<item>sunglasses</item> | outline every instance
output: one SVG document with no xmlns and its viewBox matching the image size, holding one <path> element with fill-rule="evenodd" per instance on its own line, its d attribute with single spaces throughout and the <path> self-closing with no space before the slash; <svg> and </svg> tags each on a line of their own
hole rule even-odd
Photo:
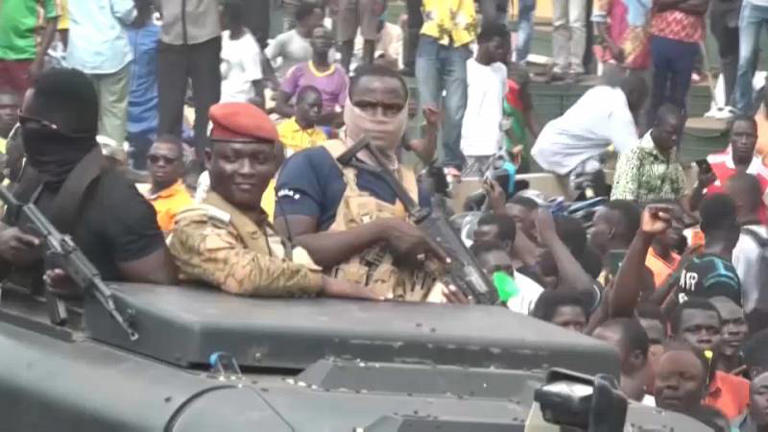
<svg viewBox="0 0 768 432">
<path fill-rule="evenodd" d="M 73 138 L 90 137 L 95 135 L 95 133 L 73 133 L 62 130 L 58 125 L 49 121 L 35 117 L 22 114 L 20 110 L 18 113 L 18 122 L 23 128 L 44 129 L 52 130 L 62 135 Z"/>
<path fill-rule="evenodd" d="M 176 162 L 177 162 L 178 158 L 174 158 L 166 156 L 160 155 L 149 155 L 148 154 L 147 159 L 150 164 L 157 164 L 161 161 L 167 165 L 170 165 Z"/>
</svg>

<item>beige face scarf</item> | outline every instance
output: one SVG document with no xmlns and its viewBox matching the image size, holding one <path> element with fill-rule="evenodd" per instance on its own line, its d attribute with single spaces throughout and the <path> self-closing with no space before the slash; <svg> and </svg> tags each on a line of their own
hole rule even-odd
<svg viewBox="0 0 768 432">
<path fill-rule="evenodd" d="M 371 140 L 371 144 L 381 152 L 390 155 L 394 155 L 395 151 L 400 143 L 406 129 L 407 123 L 407 111 L 408 103 L 406 102 L 402 111 L 393 117 L 386 117 L 379 114 L 373 115 L 369 115 L 353 105 L 350 98 L 348 97 L 345 104 L 344 113 L 344 119 L 346 127 L 346 134 L 347 144 L 353 143 L 366 136 Z"/>
</svg>

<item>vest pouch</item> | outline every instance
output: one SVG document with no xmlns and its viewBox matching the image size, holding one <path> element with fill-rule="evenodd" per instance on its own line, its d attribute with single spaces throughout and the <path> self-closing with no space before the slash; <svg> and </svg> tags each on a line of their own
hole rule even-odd
<svg viewBox="0 0 768 432">
<path fill-rule="evenodd" d="M 331 272 L 332 277 L 358 284 L 365 287 L 368 274 L 369 268 L 356 260 L 351 261 L 347 262 L 333 268 Z"/>
<path fill-rule="evenodd" d="M 344 223 L 347 229 L 353 228 L 373 221 L 379 218 L 391 216 L 391 212 L 381 208 L 378 204 L 378 200 L 369 196 L 353 196 L 346 199 L 347 211 L 345 217 Z"/>
<path fill-rule="evenodd" d="M 392 298 L 399 301 L 405 300 L 405 298 L 398 295 L 396 287 L 404 285 L 400 281 L 400 272 L 390 262 L 384 262 L 377 266 L 372 272 L 368 282 L 368 287 L 378 296 L 386 298 Z"/>
</svg>

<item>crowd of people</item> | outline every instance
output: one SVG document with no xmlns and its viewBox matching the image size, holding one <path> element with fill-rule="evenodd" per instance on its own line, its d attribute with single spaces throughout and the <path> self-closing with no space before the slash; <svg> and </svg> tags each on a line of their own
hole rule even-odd
<svg viewBox="0 0 768 432">
<path fill-rule="evenodd" d="M 621 366 L 620 390 L 630 399 L 693 416 L 719 431 L 768 432 L 768 169 L 756 149 L 758 135 L 752 89 L 754 53 L 734 52 L 734 32 L 741 33 L 741 48 L 752 50 L 762 17 L 760 0 L 744 0 L 737 29 L 729 2 L 713 0 L 712 29 L 721 45 L 722 71 L 736 105 L 724 149 L 687 167 L 679 159 L 686 119 L 685 99 L 703 35 L 707 0 L 597 1 L 591 14 L 597 35 L 596 54 L 606 77 L 559 117 L 540 127 L 534 112 L 526 67 L 535 2 L 519 1 L 517 35 L 510 34 L 507 1 L 434 0 L 408 1 L 402 26 L 387 22 L 385 0 L 284 1 L 284 32 L 269 40 L 253 28 L 252 6 L 242 0 L 67 0 L 6 0 L 0 4 L 0 126 L 4 181 L 20 201 L 35 203 L 59 230 L 70 234 L 106 280 L 164 284 L 204 284 L 238 295 L 264 297 L 318 296 L 439 303 L 474 303 L 447 276 L 448 257 L 411 219 L 414 206 L 446 214 L 509 310 L 605 341 L 616 349 Z M 6 283 L 73 297 L 79 290 L 60 269 L 43 269 L 38 238 L 21 226 L 0 226 L 0 272 Z M 553 80 L 576 80 L 585 71 L 586 7 L 584 0 L 554 0 Z M 518 175 L 537 166 L 554 175 L 562 187 L 563 200 L 547 196 Z M 482 199 L 468 198 L 464 213 L 450 214 L 444 187 L 475 181 Z M 428 168 L 429 176 L 418 176 L 410 160 Z M 403 188 L 395 187 L 381 170 L 391 172 Z M 571 212 L 574 199 L 587 211 Z M 610 154 L 619 154 L 611 171 Z"/>
</svg>

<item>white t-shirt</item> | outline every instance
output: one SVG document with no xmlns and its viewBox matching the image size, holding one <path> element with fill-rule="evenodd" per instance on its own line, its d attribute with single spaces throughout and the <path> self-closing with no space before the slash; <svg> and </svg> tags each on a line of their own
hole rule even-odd
<svg viewBox="0 0 768 432">
<path fill-rule="evenodd" d="M 313 51 L 309 39 L 302 37 L 298 32 L 294 29 L 276 36 L 268 45 L 265 52 L 275 68 L 275 72 L 278 77 L 282 79 L 293 66 L 302 62 L 312 60 Z"/>
<path fill-rule="evenodd" d="M 532 311 L 539 297 L 545 289 L 533 280 L 519 272 L 515 272 L 514 279 L 519 291 L 518 295 L 512 298 L 507 301 L 507 308 L 515 312 L 527 315 Z"/>
<path fill-rule="evenodd" d="M 756 305 L 757 295 L 765 281 L 758 281 L 761 249 L 753 238 L 742 233 L 733 251 L 732 257 L 732 261 L 741 282 L 743 307 L 746 312 L 750 312 Z M 768 238 L 768 228 L 761 225 L 750 225 L 745 228 L 758 233 L 764 238 Z"/>
<path fill-rule="evenodd" d="M 599 155 L 612 143 L 618 153 L 622 153 L 639 144 L 636 125 L 624 93 L 620 88 L 601 85 L 588 90 L 578 101 L 561 116 L 551 121 L 543 128 L 532 149 L 531 154 L 541 167 L 561 175 L 566 175 L 583 161 Z"/>
<path fill-rule="evenodd" d="M 478 63 L 474 58 L 470 58 L 466 63 L 467 75 L 467 104 L 462 124 L 461 139 L 461 149 L 464 155 L 472 157 L 481 156 L 492 156 L 499 150 L 502 142 L 502 133 L 501 128 L 503 101 L 506 86 L 507 70 L 503 64 L 497 62 L 487 66 Z"/>
<path fill-rule="evenodd" d="M 254 96 L 254 92 L 252 82 L 263 78 L 261 66 L 261 50 L 255 39 L 249 31 L 245 30 L 243 35 L 237 40 L 230 39 L 230 30 L 222 32 L 222 43 L 220 68 L 222 77 L 220 102 L 246 102 Z"/>
</svg>

